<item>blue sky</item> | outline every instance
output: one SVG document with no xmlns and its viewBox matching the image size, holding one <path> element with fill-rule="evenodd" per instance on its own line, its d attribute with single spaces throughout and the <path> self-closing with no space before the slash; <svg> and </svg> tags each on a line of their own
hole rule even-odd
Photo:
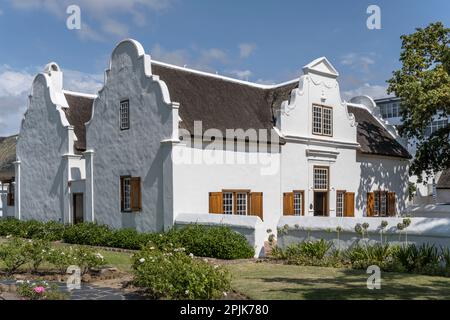
<svg viewBox="0 0 450 320">
<path fill-rule="evenodd" d="M 103 73 L 114 45 L 123 38 L 136 38 L 155 59 L 261 83 L 278 83 L 301 76 L 301 67 L 317 57 L 326 56 L 340 72 L 340 82 L 344 99 L 359 94 L 369 94 L 376 97 L 385 95 L 386 80 L 399 65 L 400 35 L 413 32 L 416 27 L 422 27 L 433 21 L 441 21 L 450 26 L 450 0 L 413 1 L 409 0 L 372 1 L 350 0 L 333 1 L 253 0 L 79 0 L 0 0 L 0 35 L 2 42 L 0 49 L 0 135 L 17 132 L 33 76 L 49 61 L 56 61 L 65 72 L 65 88 L 94 93 L 103 81 Z M 71 4 L 80 5 L 82 26 L 81 30 L 68 30 L 66 26 L 66 7 Z M 382 30 L 370 30 L 366 27 L 367 7 L 373 3 L 381 8 Z"/>
</svg>

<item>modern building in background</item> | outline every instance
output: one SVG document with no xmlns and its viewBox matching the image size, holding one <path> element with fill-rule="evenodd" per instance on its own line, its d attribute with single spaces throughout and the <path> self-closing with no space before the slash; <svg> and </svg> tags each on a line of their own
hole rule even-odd
<svg viewBox="0 0 450 320">
<path fill-rule="evenodd" d="M 443 172 L 439 172 L 431 179 L 423 183 L 417 183 L 417 177 L 411 177 L 411 182 L 416 183 L 417 190 L 414 200 L 414 204 L 435 203 L 450 203 L 450 170 L 444 170 Z M 400 111 L 401 99 L 397 97 L 386 97 L 388 98 L 376 99 L 374 100 L 379 110 L 381 117 L 390 125 L 392 125 L 398 128 L 402 123 L 402 119 Z M 426 129 L 425 135 L 428 137 L 438 130 L 448 125 L 450 119 L 436 116 Z M 416 153 L 416 144 L 414 140 L 408 140 L 400 138 L 399 142 L 405 147 L 406 147 L 409 153 L 414 157 Z"/>
</svg>

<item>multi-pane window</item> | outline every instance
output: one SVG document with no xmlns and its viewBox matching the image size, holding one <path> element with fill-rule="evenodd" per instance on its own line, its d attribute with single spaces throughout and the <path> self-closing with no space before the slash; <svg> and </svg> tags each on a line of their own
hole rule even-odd
<svg viewBox="0 0 450 320">
<path fill-rule="evenodd" d="M 303 205 L 304 201 L 303 196 L 303 192 L 294 192 L 294 215 L 297 216 L 302 216 L 303 214 Z"/>
<path fill-rule="evenodd" d="M 317 190 L 328 190 L 328 168 L 320 167 L 315 167 L 314 170 L 314 189 Z"/>
<path fill-rule="evenodd" d="M 239 215 L 247 215 L 247 193 L 237 193 L 236 206 L 236 214 Z"/>
<path fill-rule="evenodd" d="M 345 192 L 343 191 L 338 191 L 336 195 L 336 216 L 339 217 L 343 217 L 344 215 L 344 196 Z"/>
<path fill-rule="evenodd" d="M 332 136 L 333 132 L 333 123 L 332 108 L 318 105 L 313 105 L 313 134 L 321 135 Z"/>
<path fill-rule="evenodd" d="M 383 118 L 387 119 L 388 118 L 396 118 L 401 116 L 400 111 L 400 102 L 391 102 L 389 103 L 381 104 L 380 107 L 381 114 Z"/>
<path fill-rule="evenodd" d="M 123 178 L 123 210 L 126 211 L 131 211 L 131 178 L 127 177 L 125 178 Z"/>
<path fill-rule="evenodd" d="M 223 213 L 225 214 L 229 214 L 229 215 L 233 214 L 233 202 L 234 204 L 233 197 L 233 193 L 231 192 L 224 192 L 223 195 Z"/>
<path fill-rule="evenodd" d="M 138 212 L 142 210 L 141 184 L 141 177 L 136 177 L 125 176 L 120 178 L 120 183 L 121 193 L 120 191 L 121 199 L 121 212 Z"/>
<path fill-rule="evenodd" d="M 14 206 L 15 204 L 15 186 L 14 182 L 10 182 L 9 184 L 7 198 L 7 205 L 10 206 Z"/>
<path fill-rule="evenodd" d="M 377 216 L 386 216 L 387 214 L 387 192 L 383 191 L 375 191 L 374 194 L 374 215 Z"/>
<path fill-rule="evenodd" d="M 429 137 L 430 136 L 437 131 L 448 126 L 448 119 L 439 119 L 441 120 L 436 120 L 434 121 L 426 128 L 425 135 Z"/>
<path fill-rule="evenodd" d="M 120 102 L 120 129 L 123 130 L 128 130 L 130 127 L 130 121 L 129 104 L 129 100 L 125 100 Z"/>
</svg>

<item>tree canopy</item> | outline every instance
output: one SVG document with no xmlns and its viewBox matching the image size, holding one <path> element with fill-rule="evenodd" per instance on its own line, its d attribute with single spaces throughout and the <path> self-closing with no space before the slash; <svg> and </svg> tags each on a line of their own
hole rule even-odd
<svg viewBox="0 0 450 320">
<path fill-rule="evenodd" d="M 401 69 L 393 72 L 393 76 L 389 81 L 388 93 L 393 93 L 401 99 L 401 115 L 403 119 L 403 124 L 399 130 L 401 135 L 409 140 L 415 141 L 417 151 L 410 169 L 410 174 L 418 176 L 420 182 L 423 172 L 427 178 L 434 173 L 450 167 L 450 143 L 449 138 L 450 128 L 449 124 L 428 135 L 426 133 L 426 128 L 433 120 L 446 119 L 450 114 L 450 29 L 445 27 L 442 22 L 429 24 L 426 28 L 419 28 L 412 34 L 402 36 L 402 48 L 400 56 Z"/>
</svg>

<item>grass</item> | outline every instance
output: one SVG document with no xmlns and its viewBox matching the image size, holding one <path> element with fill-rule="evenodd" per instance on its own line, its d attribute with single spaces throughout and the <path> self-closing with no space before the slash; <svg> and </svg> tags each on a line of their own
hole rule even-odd
<svg viewBox="0 0 450 320">
<path fill-rule="evenodd" d="M 232 264 L 227 266 L 233 275 L 232 285 L 235 290 L 242 293 L 252 299 L 287 300 L 330 300 L 369 299 L 450 299 L 450 278 L 426 276 L 410 274 L 402 274 L 381 272 L 381 290 L 367 290 L 366 282 L 369 275 L 362 270 L 342 269 L 262 263 L 247 262 L 238 264 Z"/>
</svg>

